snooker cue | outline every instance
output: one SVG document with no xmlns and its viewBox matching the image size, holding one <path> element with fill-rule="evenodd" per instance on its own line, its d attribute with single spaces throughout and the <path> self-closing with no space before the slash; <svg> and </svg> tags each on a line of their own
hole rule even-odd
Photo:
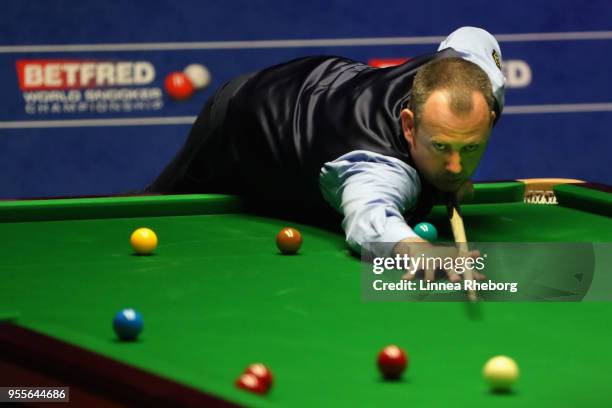
<svg viewBox="0 0 612 408">
<path fill-rule="evenodd" d="M 447 205 L 448 216 L 449 218 L 456 246 L 460 254 L 463 253 L 467 254 L 469 252 L 463 219 L 459 208 L 458 201 L 455 195 L 452 195 L 449 199 Z M 464 272 L 464 280 L 472 280 L 474 279 L 471 268 L 467 268 Z M 470 289 L 467 292 L 469 300 L 473 302 L 477 300 L 476 290 Z"/>
</svg>

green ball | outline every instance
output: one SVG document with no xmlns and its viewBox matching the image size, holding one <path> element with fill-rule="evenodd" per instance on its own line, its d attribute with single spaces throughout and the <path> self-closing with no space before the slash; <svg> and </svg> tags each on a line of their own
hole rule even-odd
<svg viewBox="0 0 612 408">
<path fill-rule="evenodd" d="M 415 233 L 420 237 L 428 241 L 434 241 L 438 238 L 438 234 L 437 230 L 434 225 L 426 222 L 418 223 L 414 228 Z"/>
</svg>

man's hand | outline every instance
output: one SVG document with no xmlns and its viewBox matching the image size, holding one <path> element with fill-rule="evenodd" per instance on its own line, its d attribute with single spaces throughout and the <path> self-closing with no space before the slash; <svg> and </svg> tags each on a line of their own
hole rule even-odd
<svg viewBox="0 0 612 408">
<path fill-rule="evenodd" d="M 393 250 L 394 255 L 398 254 L 403 255 L 405 254 L 413 258 L 419 257 L 424 259 L 439 258 L 443 259 L 450 258 L 475 258 L 480 256 L 479 250 L 473 250 L 466 253 L 460 253 L 455 247 L 449 246 L 438 246 L 434 245 L 429 242 L 418 237 L 404 239 L 397 243 Z M 451 269 L 444 270 L 451 282 L 459 282 L 461 279 L 461 275 Z M 431 268 L 429 269 L 424 269 L 424 279 L 427 281 L 435 281 L 435 269 Z M 403 279 L 408 280 L 412 280 L 417 276 L 416 271 L 409 271 L 401 277 Z M 486 276 L 475 271 L 472 271 L 474 279 L 479 280 L 484 280 Z"/>
</svg>

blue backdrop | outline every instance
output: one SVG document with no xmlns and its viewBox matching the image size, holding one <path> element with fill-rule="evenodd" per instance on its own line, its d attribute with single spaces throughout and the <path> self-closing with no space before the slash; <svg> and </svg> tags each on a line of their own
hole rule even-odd
<svg viewBox="0 0 612 408">
<path fill-rule="evenodd" d="M 570 177 L 612 184 L 612 171 L 608 162 L 612 144 L 609 127 L 612 117 L 612 4 L 608 1 L 431 1 L 424 2 L 390 1 L 376 3 L 360 0 L 294 2 L 277 0 L 259 1 L 92 1 L 13 0 L 4 3 L 0 21 L 0 197 L 25 197 L 116 193 L 145 186 L 183 144 L 192 121 L 213 89 L 230 77 L 303 55 L 324 54 L 341 55 L 365 62 L 377 59 L 405 58 L 434 50 L 441 39 L 463 24 L 483 27 L 497 36 L 500 42 L 508 81 L 506 110 L 494 132 L 492 143 L 476 175 L 477 181 L 533 177 Z M 169 98 L 163 86 L 166 75 L 194 63 L 205 65 L 213 78 L 209 86 L 180 103 Z M 154 71 L 146 83 L 133 83 L 134 63 L 144 63 Z M 86 75 L 86 66 L 95 71 L 93 83 L 75 84 Z"/>
</svg>

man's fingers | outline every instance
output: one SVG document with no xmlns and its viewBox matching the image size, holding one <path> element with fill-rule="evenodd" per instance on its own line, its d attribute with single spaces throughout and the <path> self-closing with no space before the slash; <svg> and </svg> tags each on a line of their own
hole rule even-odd
<svg viewBox="0 0 612 408">
<path fill-rule="evenodd" d="M 456 257 L 472 258 L 476 258 L 481 256 L 481 254 L 479 250 L 470 250 L 467 252 L 459 252 Z"/>
<path fill-rule="evenodd" d="M 446 271 L 449 281 L 455 283 L 460 281 L 461 279 L 459 275 L 452 269 L 447 269 Z"/>
</svg>

